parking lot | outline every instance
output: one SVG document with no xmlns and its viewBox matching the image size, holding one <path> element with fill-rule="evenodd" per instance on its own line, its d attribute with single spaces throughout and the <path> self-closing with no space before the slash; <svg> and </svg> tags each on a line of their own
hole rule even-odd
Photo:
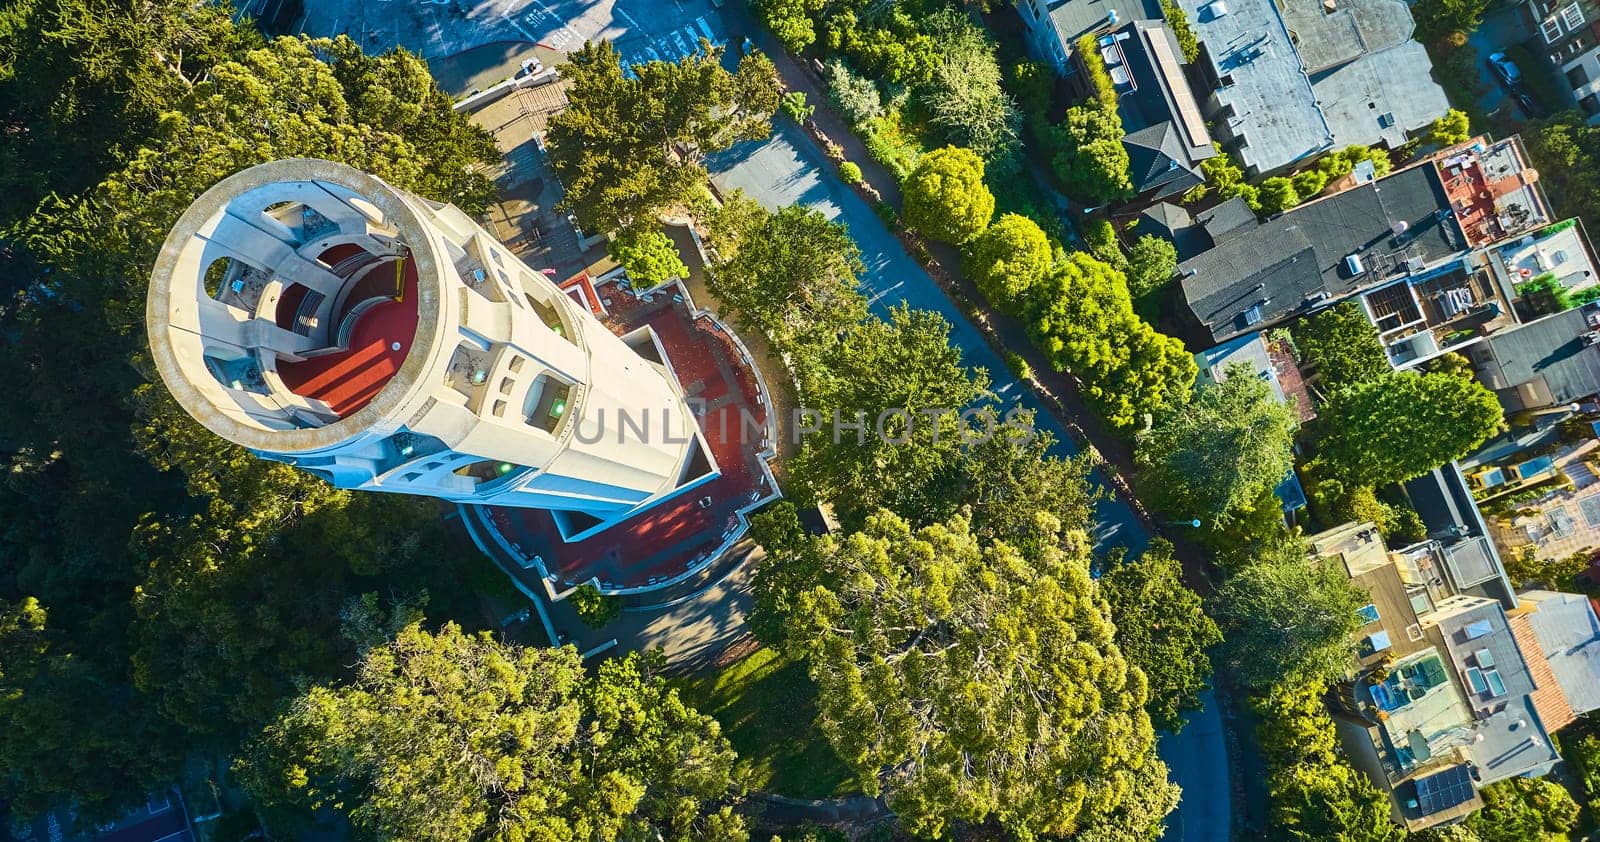
<svg viewBox="0 0 1600 842">
<path fill-rule="evenodd" d="M 524 57 L 538 56 L 542 62 L 555 62 L 587 41 L 610 40 L 630 63 L 677 59 L 697 49 L 703 37 L 721 45 L 727 42 L 726 28 L 711 0 L 308 0 L 297 30 L 313 36 L 349 35 L 370 52 L 401 46 L 429 60 L 449 92 L 459 95 L 510 75 Z"/>
</svg>

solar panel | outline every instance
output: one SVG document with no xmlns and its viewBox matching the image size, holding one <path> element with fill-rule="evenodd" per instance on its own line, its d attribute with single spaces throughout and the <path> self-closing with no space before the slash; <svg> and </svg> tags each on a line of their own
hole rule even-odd
<svg viewBox="0 0 1600 842">
<path fill-rule="evenodd" d="M 1205 147 L 1210 145 L 1211 141 L 1195 99 L 1179 63 L 1171 48 L 1171 42 L 1160 28 L 1144 30 L 1145 40 L 1156 60 L 1157 67 L 1171 92 L 1177 108 L 1180 123 L 1190 147 Z"/>
<path fill-rule="evenodd" d="M 1416 781 L 1418 809 L 1422 815 L 1429 815 L 1440 812 L 1470 801 L 1475 794 L 1469 770 L 1466 765 L 1459 765 Z"/>
</svg>

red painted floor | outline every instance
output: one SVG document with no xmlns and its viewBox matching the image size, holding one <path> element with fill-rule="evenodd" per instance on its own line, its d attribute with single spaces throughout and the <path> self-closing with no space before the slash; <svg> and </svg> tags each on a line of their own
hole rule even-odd
<svg viewBox="0 0 1600 842">
<path fill-rule="evenodd" d="M 280 361 L 276 369 L 285 384 L 294 394 L 324 402 L 341 418 L 356 412 L 374 398 L 401 367 L 410 349 L 418 324 L 417 297 L 417 278 L 415 264 L 408 260 L 405 264 L 405 291 L 402 300 L 382 303 L 364 313 L 355 325 L 348 351 L 338 354 L 313 358 L 300 362 Z M 351 255 L 335 252 L 348 247 L 336 247 L 323 254 L 322 259 L 331 264 Z M 383 264 L 371 271 L 377 273 L 394 271 Z"/>
<path fill-rule="evenodd" d="M 530 555 L 538 555 L 564 587 L 594 578 L 619 587 L 641 586 L 685 573 L 691 565 L 709 555 L 740 527 L 737 511 L 772 491 L 759 454 L 764 445 L 762 431 L 765 419 L 754 372 L 745 364 L 732 340 L 708 319 L 693 319 L 686 304 L 673 301 L 670 292 L 657 293 L 649 304 L 616 288 L 608 288 L 610 314 L 604 321 L 619 336 L 647 323 L 655 330 L 684 391 L 690 398 L 706 401 L 700 427 L 721 473 L 717 478 L 659 504 L 582 542 L 562 543 L 550 514 L 536 509 L 490 508 L 491 519 L 505 537 Z M 741 435 L 741 412 L 757 425 Z"/>
</svg>

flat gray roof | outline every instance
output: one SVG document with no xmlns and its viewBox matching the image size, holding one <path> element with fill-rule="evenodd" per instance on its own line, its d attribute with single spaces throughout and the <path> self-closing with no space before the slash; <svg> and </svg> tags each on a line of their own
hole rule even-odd
<svg viewBox="0 0 1600 842">
<path fill-rule="evenodd" d="M 1487 342 L 1497 369 L 1487 385 L 1498 391 L 1512 389 L 1542 379 L 1554 404 L 1565 404 L 1600 393 L 1600 345 L 1585 345 L 1581 337 L 1590 330 L 1587 314 L 1600 311 L 1594 304 L 1565 311 L 1490 335 Z"/>
<path fill-rule="evenodd" d="M 1582 714 L 1600 708 L 1600 621 L 1587 598 L 1580 595 L 1547 591 L 1532 591 L 1519 595 L 1525 600 L 1537 603 L 1538 607 L 1528 618 L 1539 644 L 1564 695 L 1575 713 Z"/>
<path fill-rule="evenodd" d="M 1231 116 L 1216 116 L 1218 135 L 1244 135 L 1247 144 L 1236 151 L 1247 167 L 1261 173 L 1276 170 L 1333 146 L 1334 136 L 1317 102 L 1317 98 L 1274 0 L 1178 0 L 1198 38 L 1203 40 L 1222 87 L 1214 94 L 1220 108 L 1232 108 Z"/>
<path fill-rule="evenodd" d="M 1159 0 L 1052 0 L 1047 3 L 1049 17 L 1061 41 L 1066 54 L 1071 55 L 1079 38 L 1084 35 L 1098 30 L 1105 26 L 1110 12 L 1116 10 L 1120 24 L 1136 20 L 1160 20 L 1164 18 Z"/>
<path fill-rule="evenodd" d="M 1530 701 L 1535 685 L 1499 602 L 1487 601 L 1438 620 L 1438 627 L 1469 705 L 1478 716 L 1472 726 L 1472 738 L 1464 746 L 1481 771 L 1483 785 L 1536 770 L 1559 759 Z M 1461 679 L 1468 668 L 1492 668 L 1504 683 L 1505 694 L 1496 696 L 1476 692 Z M 1492 664 L 1481 664 L 1479 652 L 1486 652 Z"/>
<path fill-rule="evenodd" d="M 1449 103 L 1442 88 L 1433 80 L 1431 60 L 1424 46 L 1409 38 L 1380 51 L 1366 53 L 1355 61 L 1313 77 L 1313 88 L 1338 148 L 1354 145 L 1374 146 L 1384 142 L 1392 149 L 1405 143 L 1408 132 L 1426 127 L 1449 110 Z"/>
</svg>

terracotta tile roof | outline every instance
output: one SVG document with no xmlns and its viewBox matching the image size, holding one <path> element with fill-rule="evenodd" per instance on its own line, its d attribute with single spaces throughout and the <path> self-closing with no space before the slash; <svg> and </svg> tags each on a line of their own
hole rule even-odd
<svg viewBox="0 0 1600 842">
<path fill-rule="evenodd" d="M 1519 614 L 1508 618 L 1511 629 L 1534 681 L 1535 689 L 1532 695 L 1533 704 L 1547 732 L 1553 732 L 1576 720 L 1576 715 L 1559 686 L 1526 614 Z"/>
</svg>

